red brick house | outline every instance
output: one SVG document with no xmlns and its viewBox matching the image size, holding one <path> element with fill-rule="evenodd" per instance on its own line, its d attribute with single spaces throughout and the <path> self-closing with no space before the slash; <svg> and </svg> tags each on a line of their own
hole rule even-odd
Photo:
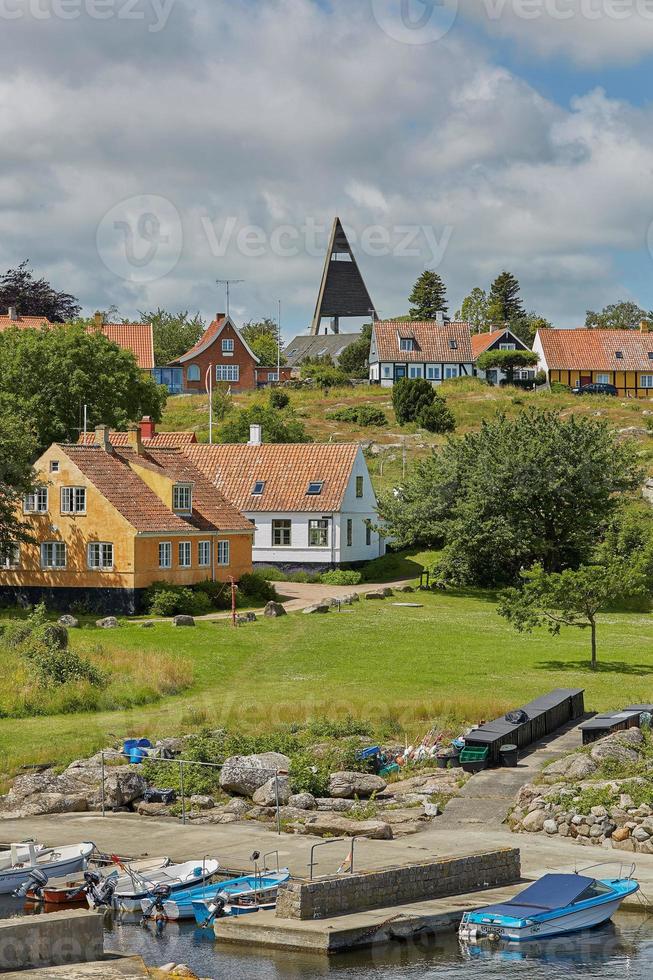
<svg viewBox="0 0 653 980">
<path fill-rule="evenodd" d="M 184 393 L 191 394 L 206 394 L 209 371 L 213 379 L 213 385 L 227 384 L 235 391 L 251 389 L 278 381 L 276 368 L 260 365 L 259 360 L 245 341 L 232 319 L 224 314 L 219 313 L 196 344 L 183 355 L 166 367 L 155 368 L 154 377 L 158 382 L 167 386 L 172 394 Z M 281 369 L 281 381 L 290 377 L 290 368 Z"/>
</svg>

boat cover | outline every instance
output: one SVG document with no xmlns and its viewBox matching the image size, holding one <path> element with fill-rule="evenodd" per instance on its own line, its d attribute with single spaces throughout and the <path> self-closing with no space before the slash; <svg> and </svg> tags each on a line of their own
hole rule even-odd
<svg viewBox="0 0 653 980">
<path fill-rule="evenodd" d="M 487 913 L 520 918 L 525 918 L 558 909 L 563 909 L 572 904 L 594 883 L 594 879 L 576 874 L 547 874 L 520 893 L 508 902 L 486 907 L 480 910 L 483 914 Z"/>
</svg>

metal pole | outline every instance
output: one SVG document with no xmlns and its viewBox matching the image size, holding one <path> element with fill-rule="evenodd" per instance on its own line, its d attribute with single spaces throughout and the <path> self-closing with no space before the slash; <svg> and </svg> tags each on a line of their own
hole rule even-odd
<svg viewBox="0 0 653 980">
<path fill-rule="evenodd" d="M 277 350 L 277 384 L 280 384 L 280 359 L 281 337 L 281 299 L 278 302 L 278 311 Z"/>
<path fill-rule="evenodd" d="M 275 798 L 276 816 L 277 834 L 281 836 L 281 821 L 280 812 L 279 789 L 278 781 L 279 775 L 279 770 L 277 770 L 275 776 Z"/>
<path fill-rule="evenodd" d="M 83 419 L 83 429 L 84 437 L 86 437 L 87 433 L 87 405 L 85 402 L 84 406 Z M 85 438 L 84 441 L 85 443 Z"/>
<path fill-rule="evenodd" d="M 101 752 L 101 810 L 102 816 L 105 816 L 105 763 L 104 752 Z"/>
<path fill-rule="evenodd" d="M 184 765 L 183 761 L 180 761 L 180 785 L 181 803 L 182 809 L 181 814 L 182 822 L 185 826 L 186 820 L 185 802 L 184 789 Z"/>
</svg>

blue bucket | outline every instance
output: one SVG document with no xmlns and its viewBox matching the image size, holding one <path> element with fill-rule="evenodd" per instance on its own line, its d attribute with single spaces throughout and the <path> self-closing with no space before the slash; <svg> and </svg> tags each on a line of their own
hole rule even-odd
<svg viewBox="0 0 653 980">
<path fill-rule="evenodd" d="M 129 752 L 129 756 L 130 762 L 136 764 L 141 763 L 146 756 L 146 752 L 141 748 L 134 746 Z"/>
</svg>

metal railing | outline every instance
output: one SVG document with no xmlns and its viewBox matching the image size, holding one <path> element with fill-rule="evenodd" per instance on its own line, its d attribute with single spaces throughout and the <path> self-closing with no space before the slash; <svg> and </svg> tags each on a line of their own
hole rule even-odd
<svg viewBox="0 0 653 980">
<path fill-rule="evenodd" d="M 310 880 L 313 880 L 314 876 L 313 874 L 316 863 L 314 856 L 314 852 L 318 847 L 327 846 L 332 844 L 346 842 L 350 843 L 350 849 L 349 853 L 345 859 L 345 863 L 349 860 L 350 865 L 349 874 L 354 874 L 354 850 L 357 837 L 350 838 L 337 838 L 320 841 L 315 844 L 311 847 L 309 867 L 310 871 Z"/>
</svg>

